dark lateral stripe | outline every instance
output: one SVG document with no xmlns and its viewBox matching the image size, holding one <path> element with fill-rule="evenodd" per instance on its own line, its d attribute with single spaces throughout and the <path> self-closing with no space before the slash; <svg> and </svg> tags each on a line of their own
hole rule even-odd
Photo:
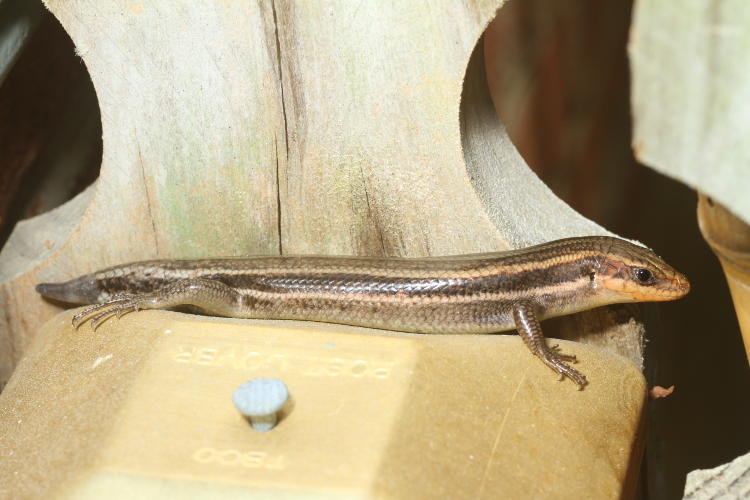
<svg viewBox="0 0 750 500">
<path fill-rule="evenodd" d="M 243 293 L 262 292 L 284 295 L 295 294 L 313 295 L 317 293 L 364 294 L 406 297 L 431 297 L 446 298 L 457 297 L 459 301 L 476 294 L 491 294 L 498 297 L 505 296 L 519 297 L 519 292 L 527 291 L 533 293 L 541 289 L 557 289 L 580 280 L 586 267 L 596 267 L 595 257 L 588 256 L 567 261 L 556 260 L 539 262 L 532 268 L 515 271 L 504 271 L 481 274 L 477 271 L 474 277 L 454 277 L 451 273 L 418 278 L 364 273 L 334 272 L 311 274 L 308 269 L 300 269 L 293 273 L 268 275 L 251 272 L 232 274 L 205 270 L 192 276 L 220 281 Z M 145 293 L 157 290 L 165 284 L 190 275 L 183 270 L 175 276 L 158 277 L 153 273 L 146 279 L 138 279 L 138 273 L 123 273 L 119 276 L 108 277 L 100 280 L 100 287 L 110 294 L 125 292 L 134 293 Z"/>
<path fill-rule="evenodd" d="M 310 294 L 325 293 L 415 296 L 441 296 L 450 297 L 486 293 L 500 295 L 528 291 L 532 292 L 539 289 L 561 287 L 567 283 L 576 283 L 586 276 L 580 269 L 587 264 L 576 261 L 515 273 L 492 274 L 473 278 L 436 277 L 432 278 L 396 278 L 392 277 L 342 273 L 333 273 L 320 276 L 310 276 L 306 274 L 290 274 L 277 276 L 207 275 L 206 278 L 219 280 L 238 290 L 265 292 L 283 294 L 296 293 Z"/>
</svg>

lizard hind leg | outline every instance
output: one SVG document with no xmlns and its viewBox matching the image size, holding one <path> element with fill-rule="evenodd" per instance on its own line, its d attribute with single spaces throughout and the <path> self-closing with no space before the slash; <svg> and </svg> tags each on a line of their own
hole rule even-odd
<svg viewBox="0 0 750 500">
<path fill-rule="evenodd" d="M 88 318 L 94 318 L 100 316 L 100 311 L 106 310 L 114 308 L 118 305 L 126 302 L 132 297 L 128 295 L 118 295 L 102 303 L 95 304 L 82 310 L 72 317 L 72 324 L 76 329 Z"/>
<path fill-rule="evenodd" d="M 549 367 L 560 375 L 561 379 L 567 377 L 577 384 L 580 391 L 588 383 L 585 375 L 572 367 L 567 362 L 576 362 L 576 356 L 560 353 L 558 345 L 548 346 L 544 337 L 537 317 L 533 305 L 527 302 L 521 302 L 514 307 L 513 315 L 517 330 L 526 345 L 532 353 L 538 357 Z"/>
<path fill-rule="evenodd" d="M 237 310 L 240 300 L 240 294 L 230 287 L 220 281 L 202 278 L 191 278 L 173 282 L 166 285 L 153 292 L 114 297 L 110 300 L 85 309 L 74 316 L 72 320 L 73 327 L 77 328 L 89 320 L 94 329 L 113 316 L 119 318 L 126 313 L 147 309 L 167 309 L 183 305 L 189 305 L 198 307 L 207 313 L 223 316 L 229 316 Z"/>
</svg>

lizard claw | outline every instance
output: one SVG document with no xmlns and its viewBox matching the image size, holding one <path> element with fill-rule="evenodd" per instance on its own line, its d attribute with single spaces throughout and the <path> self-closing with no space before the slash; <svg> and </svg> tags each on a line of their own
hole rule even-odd
<svg viewBox="0 0 750 500">
<path fill-rule="evenodd" d="M 588 383 L 584 374 L 567 364 L 567 362 L 577 362 L 576 355 L 568 355 L 560 353 L 558 345 L 555 345 L 543 350 L 540 356 L 545 363 L 557 373 L 559 374 L 561 380 L 567 377 L 573 381 L 578 386 L 578 390 L 582 390 Z"/>
<path fill-rule="evenodd" d="M 104 309 L 116 304 L 119 304 L 128 300 L 128 297 L 121 297 L 117 298 L 113 298 L 106 302 L 100 304 L 96 304 L 81 311 L 73 316 L 71 322 L 73 327 L 77 329 L 82 324 L 93 314 Z"/>
<path fill-rule="evenodd" d="M 555 353 L 556 357 L 564 361 L 575 363 L 577 363 L 577 359 L 576 355 L 564 354 L 560 351 L 560 347 L 558 343 L 553 345 L 548 348 Z"/>
<path fill-rule="evenodd" d="M 119 295 L 103 303 L 94 305 L 85 309 L 73 316 L 72 321 L 73 328 L 78 328 L 87 321 L 91 321 L 91 325 L 94 330 L 112 316 L 116 316 L 118 319 L 130 312 L 140 310 L 139 297 L 130 295 Z"/>
<path fill-rule="evenodd" d="M 106 309 L 104 311 L 99 313 L 95 315 L 91 318 L 91 326 L 94 331 L 105 321 L 114 314 L 114 311 Z"/>
</svg>

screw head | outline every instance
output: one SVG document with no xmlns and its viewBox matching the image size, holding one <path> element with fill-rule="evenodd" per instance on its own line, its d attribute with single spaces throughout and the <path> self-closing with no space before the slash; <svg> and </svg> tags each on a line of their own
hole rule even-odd
<svg viewBox="0 0 750 500">
<path fill-rule="evenodd" d="M 281 380 L 272 378 L 257 378 L 248 381 L 239 386 L 235 391 L 232 398 L 235 406 L 242 415 L 249 419 L 253 429 L 259 432 L 265 432 L 270 430 L 276 425 L 279 412 L 288 399 L 289 394 L 286 386 Z"/>
</svg>

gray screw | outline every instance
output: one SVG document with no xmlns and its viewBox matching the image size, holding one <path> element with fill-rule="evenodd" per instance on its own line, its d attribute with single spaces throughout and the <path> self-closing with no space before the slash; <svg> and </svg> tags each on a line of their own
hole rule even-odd
<svg viewBox="0 0 750 500">
<path fill-rule="evenodd" d="M 235 406 L 239 412 L 249 419 L 253 429 L 259 432 L 265 432 L 270 430 L 277 424 L 277 415 L 288 399 L 288 389 L 281 380 L 268 378 L 257 378 L 244 383 L 235 390 L 232 398 Z"/>
</svg>

